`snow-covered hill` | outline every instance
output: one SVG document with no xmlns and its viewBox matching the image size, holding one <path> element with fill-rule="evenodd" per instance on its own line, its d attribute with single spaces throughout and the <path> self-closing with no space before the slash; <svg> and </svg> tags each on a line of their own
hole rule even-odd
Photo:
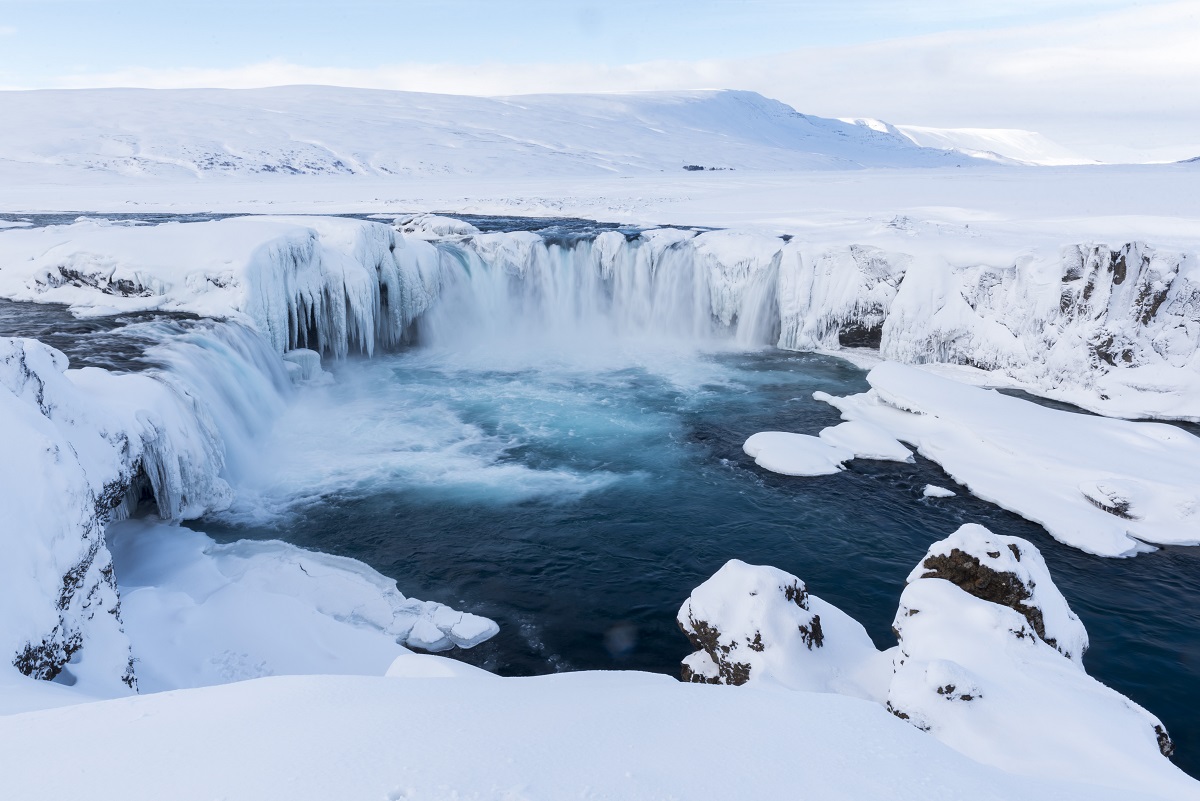
<svg viewBox="0 0 1200 801">
<path fill-rule="evenodd" d="M 266 178 L 290 175 L 439 177 L 452 176 L 572 176 L 678 172 L 687 167 L 746 170 L 953 166 L 978 161 L 962 155 L 919 147 L 902 135 L 798 113 L 788 106 L 751 92 L 715 91 L 597 95 L 547 95 L 489 98 L 308 86 L 250 90 L 104 90 L 0 92 L 0 118 L 21 123 L 0 128 L 0 176 L 14 180 L 45 179 L 93 183 L 104 176 L 181 182 L 218 176 Z"/>
<path fill-rule="evenodd" d="M 943 128 L 903 125 L 896 125 L 895 129 L 919 146 L 955 150 L 965 154 L 983 158 L 998 157 L 1026 164 L 1054 166 L 1092 164 L 1096 162 L 1066 148 L 1037 132 L 1018 129 Z"/>
</svg>

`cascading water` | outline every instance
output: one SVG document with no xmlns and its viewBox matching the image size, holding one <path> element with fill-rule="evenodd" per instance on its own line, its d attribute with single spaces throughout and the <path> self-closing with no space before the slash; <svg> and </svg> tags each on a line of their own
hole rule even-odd
<svg viewBox="0 0 1200 801">
<path fill-rule="evenodd" d="M 731 340 L 748 347 L 772 345 L 778 330 L 778 313 L 773 290 L 774 259 L 750 265 L 744 275 L 732 277 L 699 260 L 693 242 L 696 232 L 666 229 L 631 237 L 616 231 L 567 243 L 547 242 L 535 234 L 478 235 L 464 243 L 439 243 L 442 259 L 441 293 L 436 303 L 416 322 L 421 343 L 457 350 L 487 346 L 592 350 L 601 342 L 685 343 L 691 347 Z"/>
</svg>

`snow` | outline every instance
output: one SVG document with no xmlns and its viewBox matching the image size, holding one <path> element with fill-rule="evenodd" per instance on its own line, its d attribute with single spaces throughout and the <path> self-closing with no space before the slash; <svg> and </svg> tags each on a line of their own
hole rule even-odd
<svg viewBox="0 0 1200 801">
<path fill-rule="evenodd" d="M 878 674 L 886 675 L 891 666 L 879 657 L 863 626 L 835 607 L 808 593 L 803 581 L 774 567 L 750 565 L 734 558 L 693 591 L 676 616 L 682 630 L 700 650 L 686 658 L 683 663 L 707 683 L 765 685 L 814 692 L 835 692 L 867 699 L 878 693 Z"/>
<path fill-rule="evenodd" d="M 1128 556 L 1147 549 L 1147 544 L 1200 544 L 1200 499 L 1195 478 L 1200 472 L 1200 439 L 1176 427 L 1158 423 L 1124 421 L 1052 409 L 1024 400 L 949 380 L 919 369 L 890 362 L 879 365 L 868 374 L 869 392 L 840 399 L 818 392 L 814 396 L 835 406 L 847 420 L 870 422 L 916 448 L 976 495 L 1041 524 L 1055 539 L 1091 553 L 1107 556 Z"/>
<path fill-rule="evenodd" d="M 807 435 L 782 432 L 759 432 L 747 439 L 743 446 L 745 453 L 755 459 L 757 465 L 773 472 L 795 476 L 811 476 L 833 474 L 843 469 L 842 463 L 854 457 L 853 451 L 829 443 L 820 438 Z"/>
<path fill-rule="evenodd" d="M 125 627 L 138 660 L 139 690 L 149 692 L 211 685 L 271 675 L 300 674 L 341 674 L 382 675 L 407 646 L 436 651 L 477 645 L 499 632 L 493 621 L 436 604 L 404 598 L 394 582 L 355 560 L 308 551 L 278 541 L 217 543 L 202 533 L 149 520 L 130 520 L 110 526 L 106 534 L 118 577 Z"/>
<path fill-rule="evenodd" d="M 105 314 L 150 310 L 179 311 L 242 322 L 263 333 L 279 352 L 307 345 L 343 356 L 352 349 L 370 354 L 376 346 L 398 343 L 411 321 L 427 308 L 437 293 L 437 253 L 420 240 L 406 241 L 389 225 L 341 218 L 240 218 L 186 224 L 122 225 L 100 220 L 86 220 L 67 225 L 5 231 L 0 242 L 0 294 L 11 299 L 66 303 L 82 314 Z"/>
<path fill-rule="evenodd" d="M 969 525 L 931 547 L 929 555 L 909 578 L 893 625 L 900 641 L 895 672 L 888 694 L 889 707 L 959 751 L 982 762 L 1037 776 L 1053 776 L 1133 788 L 1161 787 L 1185 797 L 1196 794 L 1195 786 L 1162 757 L 1157 729 L 1162 725 L 1153 715 L 1085 673 L 1080 659 L 1088 634 L 1055 587 L 1037 549 L 1022 539 L 993 535 L 982 527 Z M 926 577 L 930 559 L 960 548 L 991 570 L 1015 576 L 1015 582 L 1031 593 L 1016 609 L 983 600 L 942 577 Z M 1018 609 L 1037 608 L 1044 621 L 1044 638 Z"/>
<path fill-rule="evenodd" d="M 785 432 L 760 432 L 749 437 L 743 445 L 744 452 L 753 458 L 758 466 L 776 473 L 793 476 L 812 476 L 834 474 L 843 469 L 844 462 L 857 458 L 906 462 L 913 462 L 911 451 L 882 428 L 868 422 L 855 420 L 822 429 L 818 436 Z"/>
<path fill-rule="evenodd" d="M 712 687 L 626 672 L 506 680 L 403 648 L 469 647 L 496 632 L 491 621 L 409 598 L 364 565 L 275 543 L 217 544 L 201 533 L 124 518 L 148 485 L 163 518 L 191 518 L 229 504 L 228 475 L 257 467 L 255 436 L 285 408 L 293 386 L 327 383 L 320 359 L 398 345 L 414 330 L 434 345 L 547 343 L 575 352 L 604 337 L 717 341 L 844 354 L 862 363 L 893 359 L 872 369 L 870 393 L 831 401 L 848 421 L 811 435 L 764 431 L 745 443 L 759 465 L 791 474 L 836 473 L 849 458 L 912 460 L 906 441 L 977 495 L 1039 522 L 1060 540 L 1100 555 L 1133 555 L 1147 544 L 1200 543 L 1197 440 L 1176 428 L 1058 412 L 959 382 L 1021 388 L 1114 416 L 1200 419 L 1200 201 L 1189 166 L 1027 168 L 916 147 L 913 138 L 1025 160 L 1063 159 L 1044 141 L 1013 132 L 936 131 L 815 119 L 751 93 L 719 92 L 482 99 L 309 87 L 249 91 L 0 93 L 4 117 L 23 121 L 0 134 L 0 205 L 20 218 L 0 221 L 0 297 L 67 303 L 80 316 L 162 309 L 224 320 L 165 330 L 146 374 L 69 369 L 63 355 L 29 340 L 0 340 L 0 509 L 4 509 L 0 651 L 21 655 L 50 683 L 0 669 L 0 713 L 40 710 L 0 718 L 0 796 L 151 798 L 516 797 L 780 797 L 803 787 L 819 798 L 1196 798 L 1195 786 L 1159 756 L 1153 717 L 1082 672 L 1085 636 L 1031 545 L 969 527 L 931 548 L 930 559 L 964 551 L 994 572 L 1016 576 L 1044 623 L 917 569 L 901 599 L 898 648 L 878 653 L 859 625 L 779 571 L 732 562 L 692 594 L 684 619 L 711 621 L 721 636 L 684 660 L 694 679 L 721 680 L 731 664 L 746 665 L 746 687 Z M 611 219 L 648 228 L 633 239 L 615 230 L 570 246 L 527 233 L 488 234 L 431 210 Z M 133 226 L 93 217 L 45 226 L 35 210 L 269 212 L 269 217 Z M 146 696 L 128 697 L 132 655 Z M 307 215 L 351 212 L 378 215 L 374 221 Z M 47 747 L 68 770 L 46 769 Z"/>
<path fill-rule="evenodd" d="M 990 157 L 1027 164 L 1053 166 L 1090 164 L 1094 162 L 1071 151 L 1037 132 L 1016 129 L 952 128 L 937 128 L 924 126 L 898 125 L 894 129 L 920 146 L 955 150 L 966 155 L 985 158 Z"/>
<path fill-rule="evenodd" d="M 700 650 L 684 659 L 684 679 L 700 684 L 736 684 L 751 688 L 787 688 L 802 693 L 836 693 L 874 701 L 902 720 L 977 761 L 1030 777 L 1063 778 L 1179 798 L 1194 798 L 1198 785 L 1164 758 L 1173 746 L 1160 721 L 1148 712 L 1086 674 L 1081 660 L 1088 644 L 1088 633 L 1055 585 L 1038 549 L 1023 539 L 993 534 L 981 525 L 968 524 L 932 546 L 908 579 L 892 626 L 900 645 L 880 653 L 860 625 L 832 606 L 809 594 L 803 580 L 775 568 L 730 561 L 694 591 L 678 614 L 679 625 Z"/>
<path fill-rule="evenodd" d="M 926 484 L 922 492 L 923 497 L 932 498 L 942 498 L 955 497 L 956 493 L 949 489 L 930 484 Z"/>
<path fill-rule="evenodd" d="M 913 458 L 910 450 L 882 429 L 869 423 L 858 421 L 851 421 L 822 429 L 819 435 L 820 439 L 837 447 L 844 448 L 853 452 L 855 458 L 905 462 L 912 462 Z"/>
<path fill-rule="evenodd" d="M 439 676 L 421 677 L 407 665 L 404 678 L 327 676 L 266 678 L 190 691 L 157 694 L 0 718 L 0 738 L 6 757 L 0 792 L 6 798 L 176 799 L 285 799 L 522 798 L 533 801 L 575 798 L 772 798 L 803 792 L 825 799 L 977 799 L 1046 798 L 1060 801 L 1172 798 L 1158 787 L 1110 789 L 1087 782 L 1027 779 L 973 762 L 871 703 L 837 695 L 681 684 L 668 677 L 634 672 L 578 673 L 519 679 L 484 678 L 455 666 Z M 423 655 L 409 660 L 427 664 L 426 673 L 440 672 L 441 659 Z M 54 743 L 55 764 L 69 769 L 49 768 L 45 761 L 46 743 Z"/>
<path fill-rule="evenodd" d="M 297 85 L 269 89 L 161 91 L 115 90 L 0 92 L 0 117 L 23 121 L 0 138 L 3 175 L 12 180 L 38 175 L 58 183 L 85 185 L 115 179 L 144 183 L 184 183 L 251 178 L 258 182 L 284 182 L 298 177 L 407 179 L 450 176 L 509 177 L 549 172 L 566 177 L 681 172 L 686 164 L 728 169 L 839 169 L 867 166 L 953 166 L 972 162 L 970 157 L 917 147 L 905 136 L 867 130 L 841 121 L 803 115 L 781 103 L 747 91 L 655 92 L 601 95 L 554 95 L 484 98 Z"/>
</svg>

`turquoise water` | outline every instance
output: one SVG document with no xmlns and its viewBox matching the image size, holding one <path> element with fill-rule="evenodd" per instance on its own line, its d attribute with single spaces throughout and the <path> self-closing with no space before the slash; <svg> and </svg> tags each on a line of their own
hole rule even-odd
<svg viewBox="0 0 1200 801">
<path fill-rule="evenodd" d="M 302 392 L 261 453 L 262 465 L 239 488 L 240 500 L 230 513 L 195 524 L 219 538 L 270 537 L 362 560 L 397 580 L 403 592 L 493 617 L 502 628 L 495 640 L 454 656 L 509 676 L 575 669 L 630 668 L 676 674 L 689 645 L 674 623 L 675 613 L 690 591 L 731 558 L 777 566 L 804 578 L 810 590 L 862 621 L 880 648 L 895 644 L 889 629 L 904 579 L 931 543 L 970 521 L 1031 540 L 1042 550 L 1057 582 L 1092 634 L 1087 670 L 1161 716 L 1178 743 L 1177 764 L 1200 774 L 1200 604 L 1200 553 L 1195 549 L 1169 549 L 1127 560 L 1100 559 L 1060 546 L 1034 524 L 964 494 L 948 499 L 922 498 L 925 483 L 956 486 L 935 464 L 919 458 L 916 465 L 859 461 L 834 477 L 790 478 L 761 471 L 740 449 L 745 438 L 760 430 L 782 429 L 812 434 L 840 420 L 835 410 L 810 398 L 814 389 L 840 394 L 866 390 L 865 373 L 838 359 L 771 350 L 757 353 L 660 349 L 648 352 L 599 349 L 564 359 L 550 348 L 537 358 L 422 350 L 339 365 L 336 385 Z"/>
</svg>

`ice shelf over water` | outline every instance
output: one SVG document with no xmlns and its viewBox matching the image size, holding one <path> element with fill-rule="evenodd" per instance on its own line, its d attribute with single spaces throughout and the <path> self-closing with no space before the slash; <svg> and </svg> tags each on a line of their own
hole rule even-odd
<svg viewBox="0 0 1200 801">
<path fill-rule="evenodd" d="M 1150 422 L 1129 422 L 1052 409 L 1025 400 L 953 381 L 916 368 L 889 362 L 875 367 L 868 375 L 871 391 L 840 399 L 819 391 L 814 396 L 837 407 L 847 420 L 869 423 L 914 446 L 976 495 L 1043 525 L 1052 536 L 1069 545 L 1103 556 L 1128 556 L 1153 545 L 1194 545 L 1200 542 L 1200 439 L 1174 426 Z"/>
</svg>

